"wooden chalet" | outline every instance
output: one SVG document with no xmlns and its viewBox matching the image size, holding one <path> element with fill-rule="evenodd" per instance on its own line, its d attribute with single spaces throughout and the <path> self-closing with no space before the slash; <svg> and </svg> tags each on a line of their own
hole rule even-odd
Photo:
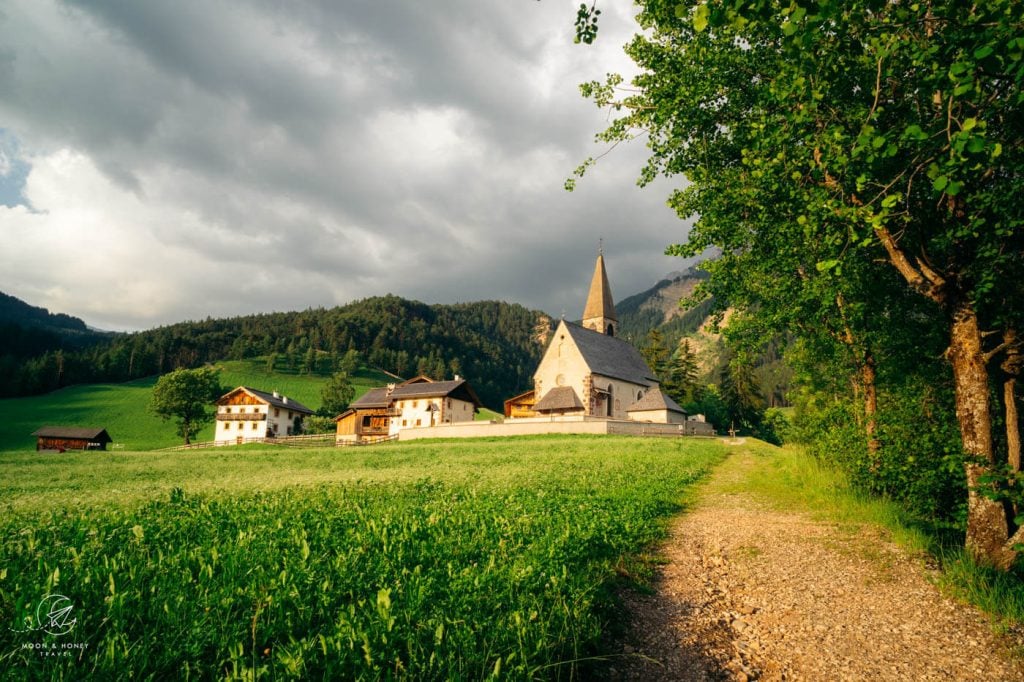
<svg viewBox="0 0 1024 682">
<path fill-rule="evenodd" d="M 401 383 L 372 389 L 351 404 L 350 408 L 336 418 L 337 428 L 336 436 L 338 441 L 353 441 L 358 442 L 394 436 L 403 428 L 413 428 L 465 421 L 472 421 L 481 404 L 475 392 L 467 381 L 457 376 L 454 380 L 436 381 L 420 376 Z"/>
<path fill-rule="evenodd" d="M 62 452 L 66 450 L 106 450 L 107 444 L 111 443 L 112 439 L 105 429 L 88 427 L 43 426 L 32 434 L 37 437 L 36 451 L 55 451 Z"/>
</svg>

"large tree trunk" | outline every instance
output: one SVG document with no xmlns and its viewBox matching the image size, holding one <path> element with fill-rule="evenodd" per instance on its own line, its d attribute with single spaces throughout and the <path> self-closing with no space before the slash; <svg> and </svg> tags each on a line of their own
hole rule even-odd
<svg viewBox="0 0 1024 682">
<path fill-rule="evenodd" d="M 875 362 L 872 354 L 867 352 L 861 368 L 861 378 L 864 394 L 865 431 L 867 439 L 869 456 L 872 462 L 872 470 L 877 469 L 880 465 L 879 457 L 880 443 L 877 437 L 877 395 Z"/>
<path fill-rule="evenodd" d="M 1003 333 L 1006 346 L 1006 357 L 1000 368 L 1005 372 L 1004 389 L 1004 403 L 1007 441 L 1008 449 L 1008 462 L 1014 472 L 1019 472 L 1021 468 L 1021 440 L 1015 390 L 1016 379 L 1020 372 L 1024 363 L 1024 358 L 1018 345 L 1015 330 L 1008 330 Z"/>
<path fill-rule="evenodd" d="M 948 355 L 954 373 L 956 412 L 961 432 L 963 448 L 968 457 L 965 467 L 969 491 L 966 545 L 970 553 L 978 560 L 1006 570 L 1013 562 L 1017 555 L 1008 545 L 1009 525 L 1004 505 L 981 494 L 983 486 L 981 479 L 994 463 L 988 377 L 976 312 L 968 302 L 957 302 L 953 307 L 950 344 Z"/>
</svg>

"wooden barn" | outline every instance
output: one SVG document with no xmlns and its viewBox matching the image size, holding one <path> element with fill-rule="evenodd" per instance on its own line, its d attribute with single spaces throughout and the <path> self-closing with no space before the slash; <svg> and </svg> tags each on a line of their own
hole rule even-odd
<svg viewBox="0 0 1024 682">
<path fill-rule="evenodd" d="M 527 418 L 539 416 L 533 409 L 536 402 L 535 390 L 530 390 L 504 401 L 504 416 L 507 418 Z"/>
<path fill-rule="evenodd" d="M 105 429 L 85 427 L 45 426 L 32 433 L 37 437 L 37 451 L 48 450 L 55 450 L 61 452 L 67 450 L 106 450 L 107 444 L 113 441 Z"/>
</svg>

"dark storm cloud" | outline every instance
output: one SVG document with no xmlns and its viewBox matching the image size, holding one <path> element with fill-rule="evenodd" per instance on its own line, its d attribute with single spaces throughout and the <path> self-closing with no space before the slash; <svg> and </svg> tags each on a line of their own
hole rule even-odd
<svg viewBox="0 0 1024 682">
<path fill-rule="evenodd" d="M 560 185 L 581 159 L 603 151 L 591 141 L 606 118 L 578 95 L 577 82 L 629 67 L 619 48 L 633 31 L 627 9 L 608 7 L 597 47 L 572 46 L 573 3 L 516 1 L 243 3 L 15 0 L 0 19 L 0 121 L 33 169 L 24 184 L 25 198 L 38 204 L 35 214 L 16 208 L 0 213 L 0 229 L 18 237 L 26 250 L 60 234 L 60 248 L 95 247 L 112 274 L 87 282 L 38 266 L 33 257 L 0 256 L 1 289 L 50 307 L 82 315 L 95 324 L 137 328 L 178 319 L 334 304 L 387 291 L 431 302 L 498 298 L 577 316 L 599 238 L 603 236 L 617 298 L 645 288 L 675 264 L 660 254 L 667 244 L 682 239 L 682 225 L 664 205 L 667 185 L 643 192 L 634 186 L 645 151 L 638 145 L 612 154 L 570 195 Z M 133 299 L 131 307 L 106 296 L 126 278 L 137 282 L 121 296 Z"/>
</svg>

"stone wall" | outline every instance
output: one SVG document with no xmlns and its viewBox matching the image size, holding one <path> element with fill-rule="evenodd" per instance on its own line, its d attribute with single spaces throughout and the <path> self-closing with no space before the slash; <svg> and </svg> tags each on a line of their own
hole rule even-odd
<svg viewBox="0 0 1024 682">
<path fill-rule="evenodd" d="M 399 431 L 399 440 L 404 441 L 431 438 L 466 438 L 556 434 L 593 434 L 597 435 L 614 434 L 642 436 L 713 436 L 714 432 L 710 424 L 699 422 L 687 422 L 683 424 L 657 424 L 615 420 L 597 419 L 579 416 L 577 417 L 517 419 L 503 422 L 467 422 L 419 428 L 406 428 Z"/>
</svg>

